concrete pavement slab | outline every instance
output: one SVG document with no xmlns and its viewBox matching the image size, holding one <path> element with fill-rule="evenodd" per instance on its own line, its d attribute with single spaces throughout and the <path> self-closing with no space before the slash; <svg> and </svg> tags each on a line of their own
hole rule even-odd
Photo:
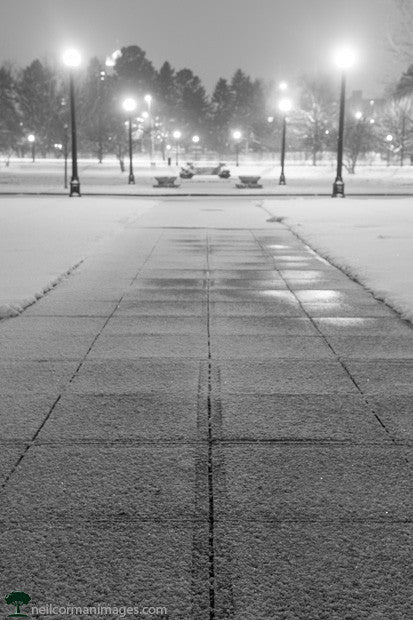
<svg viewBox="0 0 413 620">
<path fill-rule="evenodd" d="M 40 390 L 50 393 L 58 393 L 68 382 L 75 372 L 79 362 L 76 360 L 63 362 L 61 361 L 49 361 L 46 359 L 36 361 L 16 360 L 0 361 L 0 393 L 9 394 L 25 394 L 39 393 Z"/>
<path fill-rule="evenodd" d="M 194 302 L 190 301 L 169 301 L 165 300 L 151 301 L 141 301 L 126 299 L 119 304 L 117 311 L 117 316 L 134 316 L 139 317 L 140 315 L 151 316 L 185 316 L 206 317 L 206 303 L 199 301 Z"/>
<path fill-rule="evenodd" d="M 267 280 L 248 279 L 222 278 L 216 278 L 210 281 L 210 286 L 211 292 L 220 291 L 228 291 L 228 289 L 240 289 L 253 290 L 257 289 L 262 290 L 270 289 L 268 290 L 286 289 L 287 286 L 281 277 L 277 277 L 273 275 Z"/>
<path fill-rule="evenodd" d="M 320 331 L 327 336 L 368 336 L 375 335 L 387 337 L 392 336 L 405 336 L 409 341 L 413 334 L 413 328 L 411 324 L 406 322 L 395 316 L 394 317 L 372 318 L 343 318 L 339 317 L 335 318 L 324 318 L 314 319 L 314 321 Z"/>
<path fill-rule="evenodd" d="M 200 336 L 196 335 L 179 334 L 175 335 L 163 334 L 116 335 L 108 336 L 103 334 L 98 339 L 88 357 L 89 360 L 104 359 L 121 359 L 158 358 L 188 359 L 192 358 L 197 359 L 208 359 L 208 350 L 207 335 Z"/>
<path fill-rule="evenodd" d="M 198 422 L 198 415 L 206 415 L 203 410 L 198 411 L 199 405 L 196 398 L 191 395 L 185 396 L 169 393 L 153 393 L 138 392 L 131 394 L 64 394 L 54 409 L 40 433 L 39 441 L 59 442 L 64 441 L 81 442 L 89 440 L 98 441 L 128 442 L 149 441 L 194 441 L 207 439 L 206 431 Z M 13 434 L 3 434 L 7 439 L 12 437 L 21 438 L 15 431 Z"/>
<path fill-rule="evenodd" d="M 4 484 L 6 480 L 13 470 L 20 457 L 26 450 L 26 446 L 20 439 L 20 443 L 13 445 L 8 444 L 4 445 L 0 444 L 0 485 Z"/>
<path fill-rule="evenodd" d="M 325 303 L 307 303 L 302 303 L 302 307 L 307 314 L 312 318 L 329 317 L 358 317 L 356 318 L 364 317 L 368 318 L 381 317 L 396 317 L 395 312 L 383 304 L 373 304 L 361 305 L 356 302 L 352 303 L 351 302 L 343 303 L 339 302 Z"/>
<path fill-rule="evenodd" d="M 396 394 L 389 396 L 386 394 L 368 396 L 368 401 L 374 409 L 377 414 L 386 427 L 391 436 L 401 442 L 409 442 L 413 440 L 413 400 L 411 396 Z"/>
<path fill-rule="evenodd" d="M 225 440 L 235 439 L 250 440 L 292 440 L 337 441 L 362 443 L 390 441 L 390 437 L 385 431 L 360 395 L 279 394 L 264 395 L 234 394 L 224 394 L 218 401 L 213 400 L 213 433 L 215 438 Z"/>
<path fill-rule="evenodd" d="M 94 333 L 87 336 L 74 335 L 39 338 L 27 341 L 27 336 L 22 336 L 18 338 L 0 333 L 0 347 L 3 359 L 28 360 L 76 360 L 81 359 L 85 356 L 95 337 Z"/>
<path fill-rule="evenodd" d="M 290 620 L 374 620 L 405 620 L 411 614 L 410 581 L 409 569 L 413 550 L 410 524 L 390 523 L 272 523 L 216 523 L 217 611 L 224 618 L 224 609 L 230 606 L 233 620 L 256 620 L 260 618 L 282 618 Z"/>
<path fill-rule="evenodd" d="M 47 416 L 58 396 L 58 392 L 50 393 L 43 391 L 39 393 L 16 390 L 15 392 L 7 393 L 0 393 L 0 440 L 4 442 L 13 443 L 13 441 L 30 441 Z"/>
<path fill-rule="evenodd" d="M 58 443 L 30 447 L 14 472 L 3 494 L 0 510 L 0 521 L 15 522 L 31 520 L 54 522 L 62 520 L 71 522 L 121 519 L 165 521 L 172 520 L 189 521 L 206 518 L 208 502 L 205 496 L 204 507 L 197 503 L 195 511 L 195 459 L 207 450 L 207 446 L 162 445 L 131 445 L 111 444 L 64 445 Z M 206 482 L 206 464 L 203 476 Z M 203 463 L 207 461 L 205 453 Z"/>
<path fill-rule="evenodd" d="M 320 445 L 308 445 L 301 443 L 256 443 L 232 444 L 215 447 L 217 490 L 215 501 L 215 514 L 219 517 L 232 519 L 262 521 L 354 519 L 358 520 L 373 519 L 385 521 L 391 519 L 410 521 L 413 505 L 411 490 L 411 467 L 407 464 L 403 447 L 390 445 L 367 445 L 357 446 L 340 444 Z M 225 493 L 220 494 L 219 487 L 225 484 Z"/>
<path fill-rule="evenodd" d="M 222 334 L 237 334 L 241 335 L 256 334 L 289 335 L 301 335 L 316 336 L 320 334 L 309 319 L 305 318 L 269 316 L 262 317 L 238 316 L 230 316 L 226 317 L 210 317 L 211 329 L 212 333 L 217 335 Z"/>
<path fill-rule="evenodd" d="M 367 394 L 373 394 L 378 393 L 382 394 L 405 395 L 413 395 L 413 360 L 383 360 L 365 361 L 347 360 L 346 365 L 357 383 L 361 391 Z"/>
<path fill-rule="evenodd" d="M 334 394 L 347 393 L 352 394 L 357 393 L 356 387 L 340 364 L 335 361 L 307 361 L 287 360 L 269 361 L 263 361 L 247 362 L 221 361 L 214 366 L 219 370 L 221 379 L 220 388 L 222 393 L 263 394 L 289 393 L 294 394 Z"/>
<path fill-rule="evenodd" d="M 69 392 L 80 393 L 134 393 L 138 391 L 162 393 L 166 392 L 185 395 L 189 393 L 196 396 L 200 374 L 204 367 L 203 362 L 193 361 L 184 361 L 164 360 L 160 361 L 146 360 L 109 360 L 97 361 L 87 360 L 75 377 L 69 388 Z"/>
<path fill-rule="evenodd" d="M 162 289 L 161 287 L 157 289 L 142 289 L 137 286 L 125 292 L 123 296 L 122 303 L 125 303 L 129 301 L 144 301 L 155 302 L 159 301 L 184 302 L 190 303 L 195 302 L 205 302 L 207 297 L 205 290 L 194 288 L 195 289 L 183 288 L 184 289 L 174 288 Z"/>
<path fill-rule="evenodd" d="M 146 607 L 166 607 L 166 613 L 157 616 L 185 620 L 192 617 L 202 620 L 209 620 L 208 571 L 208 555 L 204 548 L 193 544 L 199 537 L 207 539 L 207 525 L 197 524 L 195 529 L 191 523 L 164 523 L 137 521 L 130 523 L 104 521 L 100 523 L 91 523 L 81 528 L 75 525 L 29 524 L 9 525 L 3 528 L 3 538 L 14 543 L 4 549 L 0 557 L 0 570 L 5 577 L 3 581 L 5 592 L 12 591 L 18 583 L 27 592 L 31 593 L 33 604 L 72 605 L 91 607 L 98 604 L 113 607 L 137 607 L 141 611 Z M 0 608 L 5 616 L 11 610 L 1 598 Z M 124 613 L 117 611 L 115 615 L 108 616 L 106 612 L 95 617 L 118 617 Z M 16 548 L 24 549 L 24 553 L 16 554 Z"/>
<path fill-rule="evenodd" d="M 264 335 L 257 334 L 245 335 L 225 335 L 219 334 L 211 339 L 211 351 L 213 359 L 266 359 L 273 360 L 278 358 L 303 360 L 312 359 L 318 360 L 323 359 L 334 359 L 334 355 L 324 339 L 316 336 Z"/>
<path fill-rule="evenodd" d="M 401 336 L 390 336 L 384 334 L 369 336 L 360 335 L 354 336 L 329 336 L 328 339 L 335 352 L 344 359 L 375 359 L 379 360 L 390 359 L 394 360 L 401 359 L 413 359 L 413 329 L 410 334 Z"/>
<path fill-rule="evenodd" d="M 117 305 L 117 301 L 110 301 L 94 300 L 93 297 L 85 299 L 72 299 L 69 294 L 64 298 L 57 299 L 50 294 L 40 300 L 34 304 L 25 309 L 25 316 L 29 317 L 42 316 L 59 317 L 57 316 L 72 317 L 108 317 L 115 309 Z"/>
<path fill-rule="evenodd" d="M 105 327 L 104 332 L 105 336 L 114 335 L 159 334 L 196 334 L 201 337 L 205 335 L 206 329 L 206 321 L 203 317 L 193 316 L 147 316 L 143 315 L 135 316 L 120 316 L 116 313 L 109 321 Z"/>
<path fill-rule="evenodd" d="M 241 300 L 237 302 L 221 302 L 211 301 L 210 306 L 212 317 L 240 317 L 244 316 L 253 317 L 273 317 L 277 316 L 286 317 L 306 317 L 305 313 L 293 296 L 289 298 L 284 299 L 277 299 L 268 297 L 260 302 L 248 302 Z M 285 291 L 276 291 L 280 293 Z"/>
</svg>

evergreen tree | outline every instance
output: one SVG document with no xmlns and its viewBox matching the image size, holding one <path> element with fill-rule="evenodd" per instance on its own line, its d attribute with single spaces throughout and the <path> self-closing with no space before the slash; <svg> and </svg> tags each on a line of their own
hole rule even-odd
<svg viewBox="0 0 413 620">
<path fill-rule="evenodd" d="M 52 148 L 54 143 L 60 142 L 63 130 L 61 114 L 62 90 L 58 77 L 51 68 L 42 64 L 39 60 L 35 60 L 22 71 L 17 85 L 18 101 L 22 116 L 24 132 L 35 134 L 38 147 L 44 156 Z"/>
<path fill-rule="evenodd" d="M 16 148 L 17 142 L 20 134 L 19 115 L 17 108 L 15 85 L 14 79 L 10 68 L 3 66 L 0 69 L 0 149 L 8 154 L 14 148 Z"/>
</svg>

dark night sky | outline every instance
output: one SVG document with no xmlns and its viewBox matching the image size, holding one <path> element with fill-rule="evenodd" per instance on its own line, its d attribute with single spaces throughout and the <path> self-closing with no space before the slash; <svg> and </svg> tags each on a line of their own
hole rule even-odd
<svg viewBox="0 0 413 620">
<path fill-rule="evenodd" d="M 359 63 L 349 78 L 349 89 L 362 88 L 366 96 L 378 96 L 389 79 L 396 79 L 406 67 L 393 59 L 385 38 L 387 25 L 393 20 L 392 0 L 0 0 L 0 63 L 10 60 L 22 67 L 36 58 L 59 57 L 66 46 L 75 46 L 88 58 L 95 55 L 103 58 L 118 47 L 133 44 L 141 46 L 157 69 L 167 58 L 176 69 L 187 66 L 200 76 L 210 92 L 219 76 L 228 78 L 240 66 L 253 77 L 292 80 L 305 72 L 334 71 L 331 55 L 338 42 L 349 41 L 358 49 Z"/>
</svg>

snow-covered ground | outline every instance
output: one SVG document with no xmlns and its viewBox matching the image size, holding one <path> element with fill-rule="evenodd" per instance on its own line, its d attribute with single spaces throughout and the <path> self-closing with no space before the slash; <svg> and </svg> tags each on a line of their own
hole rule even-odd
<svg viewBox="0 0 413 620">
<path fill-rule="evenodd" d="M 0 318 L 16 315 L 26 306 L 34 302 L 84 259 L 95 248 L 98 243 L 119 231 L 129 222 L 138 218 L 154 204 L 150 201 L 126 200 L 114 200 L 104 198 L 70 199 L 66 197 L 2 197 L 0 201 Z"/>
<path fill-rule="evenodd" d="M 122 173 L 116 159 L 105 159 L 101 165 L 96 160 L 84 159 L 79 161 L 79 175 L 82 192 L 86 194 L 135 194 L 156 195 L 160 193 L 175 194 L 199 194 L 208 193 L 235 194 L 239 193 L 248 194 L 251 190 L 240 190 L 236 188 L 239 175 L 257 175 L 261 177 L 262 190 L 252 190 L 253 193 L 290 194 L 310 193 L 330 195 L 335 175 L 335 161 L 326 161 L 315 167 L 287 160 L 285 170 L 287 185 L 279 186 L 280 166 L 277 157 L 260 161 L 249 160 L 242 155 L 239 167 L 235 166 L 234 161 L 224 159 L 231 172 L 230 179 L 220 179 L 215 175 L 196 175 L 191 179 L 179 179 L 180 166 L 173 165 L 169 167 L 159 159 L 154 167 L 140 157 L 134 163 L 136 185 L 128 185 L 128 161 L 124 161 L 127 169 Z M 29 158 L 12 160 L 6 168 L 4 161 L 0 161 L 0 194 L 18 192 L 49 192 L 66 194 L 68 190 L 63 187 L 63 161 L 55 159 L 48 160 L 38 159 L 33 163 Z M 407 164 L 402 167 L 392 165 L 388 167 L 382 162 L 373 166 L 359 165 L 354 176 L 344 172 L 344 179 L 347 193 L 413 193 L 413 166 Z M 178 176 L 179 189 L 159 189 L 152 187 L 155 183 L 155 176 Z M 217 165 L 217 161 L 198 161 L 197 165 Z M 183 156 L 179 164 L 184 164 L 188 158 Z M 70 179 L 70 161 L 68 173 Z"/>
<path fill-rule="evenodd" d="M 319 253 L 354 277 L 374 293 L 376 297 L 385 301 L 398 311 L 406 318 L 413 322 L 413 198 L 386 198 L 388 199 L 358 198 L 334 199 L 330 198 L 306 199 L 264 200 L 261 205 L 273 216 L 279 218 Z"/>
</svg>

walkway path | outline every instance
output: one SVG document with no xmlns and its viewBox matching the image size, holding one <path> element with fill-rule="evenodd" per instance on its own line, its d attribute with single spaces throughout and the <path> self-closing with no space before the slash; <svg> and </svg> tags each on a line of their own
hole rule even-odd
<svg viewBox="0 0 413 620">
<path fill-rule="evenodd" d="M 63 283 L 18 318 L 0 323 L 1 370 L 0 471 L 2 477 L 0 562 L 4 591 L 25 590 L 36 604 L 165 607 L 171 620 L 357 620 L 404 620 L 411 616 L 409 569 L 411 565 L 411 469 L 413 330 L 388 308 L 309 249 L 281 224 L 265 223 L 265 214 L 251 205 L 208 200 L 191 203 L 166 202 L 104 246 Z"/>
</svg>

